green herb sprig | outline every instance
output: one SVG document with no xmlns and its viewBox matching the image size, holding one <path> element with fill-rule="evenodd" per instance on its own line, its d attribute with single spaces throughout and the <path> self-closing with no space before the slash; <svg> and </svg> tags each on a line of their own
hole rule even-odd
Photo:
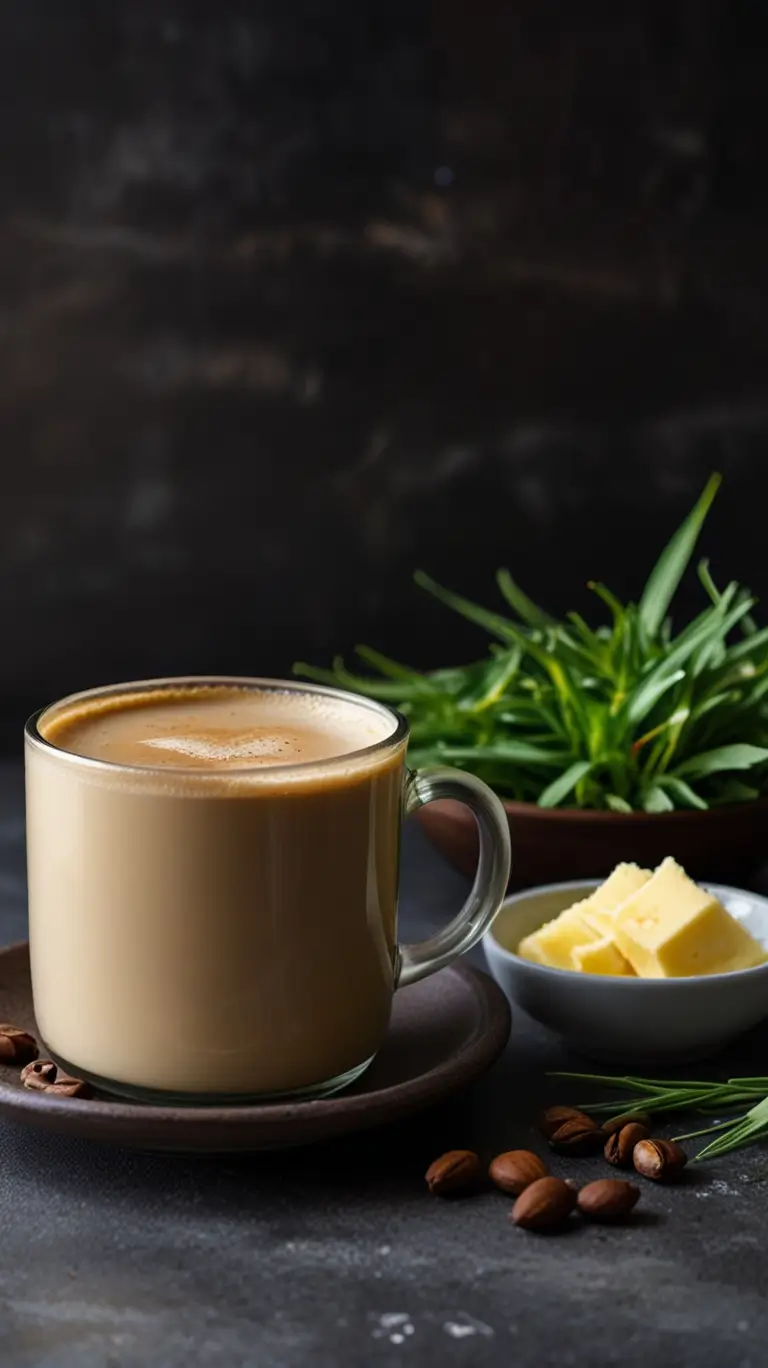
<svg viewBox="0 0 768 1368">
<path fill-rule="evenodd" d="M 683 629 L 674 632 L 669 609 L 721 480 L 713 474 L 695 506 L 662 553 L 637 604 L 620 602 L 601 582 L 589 585 L 610 619 L 593 628 L 575 611 L 558 621 L 532 602 L 504 569 L 496 580 L 511 613 L 507 616 L 469 601 L 418 572 L 416 582 L 448 607 L 480 627 L 493 638 L 488 656 L 471 664 L 420 673 L 366 646 L 356 652 L 375 675 L 351 673 L 339 657 L 330 671 L 299 662 L 294 672 L 395 704 L 410 719 L 410 758 L 414 764 L 446 763 L 475 772 L 504 796 L 546 807 L 560 806 L 655 813 L 748 801 L 768 792 L 768 628 L 758 629 L 751 614 L 757 600 L 735 580 L 718 590 L 705 559 L 697 570 L 708 603 Z"/>
<path fill-rule="evenodd" d="M 639 1108 L 650 1115 L 686 1111 L 720 1114 L 737 1106 L 752 1103 L 747 1111 L 704 1128 L 674 1137 L 681 1143 L 716 1133 L 716 1138 L 697 1153 L 694 1162 L 718 1158 L 768 1137 L 768 1077 L 731 1078 L 723 1082 L 664 1080 L 625 1075 L 617 1076 L 567 1072 L 556 1072 L 548 1076 L 618 1088 L 632 1097 Z M 627 1099 L 577 1104 L 591 1115 L 613 1116 L 627 1109 Z"/>
</svg>

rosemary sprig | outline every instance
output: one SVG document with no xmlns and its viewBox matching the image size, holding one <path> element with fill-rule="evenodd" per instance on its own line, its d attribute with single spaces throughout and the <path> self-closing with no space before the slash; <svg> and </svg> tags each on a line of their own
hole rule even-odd
<svg viewBox="0 0 768 1368">
<path fill-rule="evenodd" d="M 698 1153 L 696 1157 L 699 1161 L 719 1157 L 752 1144 L 768 1136 L 768 1096 L 748 1111 L 745 1116 L 734 1122 L 732 1126 Z"/>
<path fill-rule="evenodd" d="M 733 1078 L 723 1081 L 660 1080 L 627 1075 L 613 1076 L 558 1071 L 548 1076 L 589 1082 L 601 1086 L 614 1087 L 631 1096 L 642 1110 L 650 1114 L 684 1111 L 718 1113 L 752 1102 L 752 1106 L 744 1113 L 718 1122 L 708 1127 L 675 1137 L 679 1141 L 698 1139 L 716 1133 L 716 1138 L 699 1151 L 693 1162 L 717 1158 L 768 1137 L 768 1077 Z M 600 1103 L 585 1102 L 578 1105 L 592 1114 L 612 1116 L 627 1108 L 627 1098 Z"/>
</svg>

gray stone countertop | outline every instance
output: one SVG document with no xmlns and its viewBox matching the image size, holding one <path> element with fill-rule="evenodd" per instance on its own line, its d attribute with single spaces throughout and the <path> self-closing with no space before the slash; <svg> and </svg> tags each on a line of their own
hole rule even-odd
<svg viewBox="0 0 768 1368">
<path fill-rule="evenodd" d="M 532 1123 L 542 1101 L 558 1097 L 543 1072 L 569 1062 L 553 1037 L 517 1015 L 507 1054 L 485 1078 L 452 1102 L 395 1128 L 313 1149 L 249 1157 L 179 1157 L 120 1151 L 62 1140 L 0 1122 L 0 1362 L 4 1368 L 321 1368 L 394 1368 L 404 1365 L 540 1368 L 551 1365 L 694 1368 L 762 1368 L 768 1361 L 766 1222 L 768 1214 L 768 1151 L 752 1149 L 692 1173 L 684 1186 L 669 1190 L 643 1184 L 643 1204 L 632 1227 L 579 1226 L 559 1237 L 527 1236 L 507 1223 L 508 1200 L 496 1192 L 452 1204 L 427 1196 L 422 1176 L 429 1161 L 447 1147 L 475 1147 L 488 1157 L 503 1148 L 541 1145 Z M 8 943 L 26 933 L 21 767 L 0 765 L 0 939 Z M 426 846 L 416 829 L 405 840 L 403 915 L 408 934 L 419 934 L 442 921 L 462 896 L 463 885 Z M 766 1073 L 768 1033 L 761 1029 L 715 1067 L 732 1072 Z M 574 1176 L 603 1173 L 602 1160 L 568 1164 Z"/>
</svg>

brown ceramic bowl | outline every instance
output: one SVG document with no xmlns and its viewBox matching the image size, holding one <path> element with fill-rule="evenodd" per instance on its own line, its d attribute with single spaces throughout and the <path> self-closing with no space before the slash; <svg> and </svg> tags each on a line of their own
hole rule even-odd
<svg viewBox="0 0 768 1368">
<path fill-rule="evenodd" d="M 504 801 L 512 839 L 512 870 L 509 888 L 520 888 L 568 880 L 606 877 L 620 861 L 633 861 L 651 868 L 671 854 L 693 878 L 745 884 L 768 859 L 768 798 L 751 802 L 703 811 L 684 810 L 663 814 L 628 814 L 570 809 L 542 809 L 533 804 Z M 455 801 L 439 801 L 420 809 L 419 820 L 433 843 L 457 870 L 472 875 L 477 865 L 477 835 L 473 817 L 465 807 Z"/>
</svg>

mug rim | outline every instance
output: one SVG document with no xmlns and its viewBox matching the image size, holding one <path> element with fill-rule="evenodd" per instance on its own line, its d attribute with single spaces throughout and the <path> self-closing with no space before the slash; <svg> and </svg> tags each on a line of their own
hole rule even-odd
<svg viewBox="0 0 768 1368">
<path fill-rule="evenodd" d="M 340 769 L 382 751 L 393 750 L 408 740 L 409 725 L 405 716 L 383 702 L 328 685 L 266 677 L 227 675 L 187 675 L 152 678 L 94 687 L 69 694 L 46 705 L 32 714 L 25 723 L 24 736 L 28 744 L 66 760 L 93 769 L 142 775 L 169 776 L 173 771 L 187 778 L 212 780 L 225 774 L 232 780 L 257 775 L 272 777 L 300 771 L 305 774 L 313 769 Z M 41 733 L 39 725 L 48 713 L 65 706 L 112 696 L 186 688 L 214 688 L 228 685 L 257 692 L 314 694 L 337 699 L 387 718 L 393 723 L 393 731 L 367 746 L 327 758 L 266 765 L 245 764 L 226 770 L 191 765 L 179 770 L 167 765 L 141 765 L 80 755 L 52 742 Z"/>
</svg>

